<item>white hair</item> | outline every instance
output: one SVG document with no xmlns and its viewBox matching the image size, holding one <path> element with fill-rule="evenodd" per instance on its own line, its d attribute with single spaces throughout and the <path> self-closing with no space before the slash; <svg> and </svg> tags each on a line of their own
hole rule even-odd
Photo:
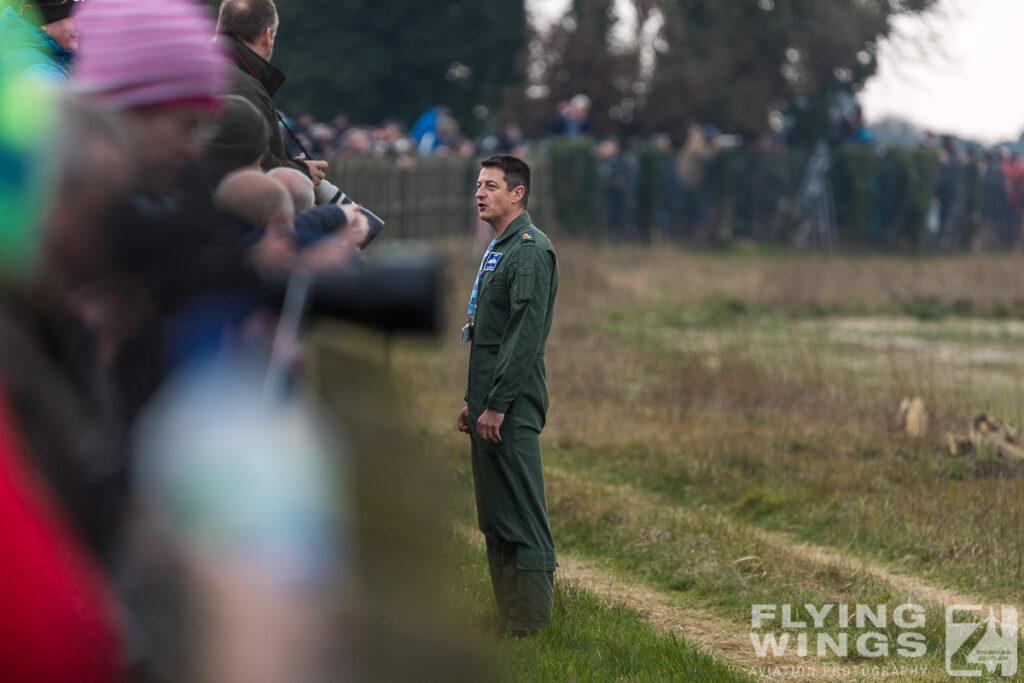
<svg viewBox="0 0 1024 683">
<path fill-rule="evenodd" d="M 315 206 L 315 198 L 313 182 L 307 176 L 297 169 L 285 167 L 278 167 L 270 170 L 267 174 L 284 185 L 287 189 L 292 199 L 296 213 L 310 209 Z"/>
</svg>

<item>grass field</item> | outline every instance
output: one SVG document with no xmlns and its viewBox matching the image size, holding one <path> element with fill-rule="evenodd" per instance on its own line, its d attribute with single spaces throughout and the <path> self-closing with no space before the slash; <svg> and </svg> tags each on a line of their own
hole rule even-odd
<svg viewBox="0 0 1024 683">
<path fill-rule="evenodd" d="M 559 242 L 562 282 L 547 356 L 552 406 L 543 439 L 550 515 L 561 564 L 555 622 L 545 634 L 519 642 L 493 638 L 497 668 L 509 680 L 952 680 L 944 669 L 945 607 L 961 601 L 1021 606 L 1024 577 L 1024 464 L 986 453 L 951 455 L 945 435 L 964 433 L 972 416 L 985 411 L 1018 426 L 1024 413 L 1024 259 L 1014 255 L 906 259 L 876 256 L 823 257 L 751 250 L 696 254 L 672 248 L 601 247 Z M 483 620 L 492 610 L 483 553 L 464 530 L 474 524 L 467 440 L 453 429 L 463 392 L 468 351 L 456 338 L 478 255 L 463 244 L 451 246 L 450 297 L 445 335 L 439 342 L 403 341 L 392 349 L 391 366 L 414 420 L 419 446 L 452 474 L 455 512 L 447 555 L 463 613 Z M 750 638 L 752 604 L 796 605 L 794 618 L 809 618 L 802 605 L 887 605 L 891 616 L 884 626 L 851 627 L 849 656 L 815 656 L 812 634 L 811 656 L 756 657 Z M 913 629 L 925 645 L 923 657 L 903 657 L 894 653 L 901 631 L 890 612 L 903 602 L 922 605 L 924 623 Z M 896 416 L 901 398 L 922 397 L 928 413 L 928 431 L 921 437 L 906 436 Z M 856 651 L 851 643 L 868 632 L 881 632 L 893 650 L 878 658 Z M 979 628 L 955 662 L 981 637 Z M 783 632 L 777 621 L 761 630 Z"/>
</svg>

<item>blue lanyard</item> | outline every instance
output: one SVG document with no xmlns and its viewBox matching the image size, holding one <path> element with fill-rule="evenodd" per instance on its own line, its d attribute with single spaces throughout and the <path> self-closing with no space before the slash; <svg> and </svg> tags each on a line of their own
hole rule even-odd
<svg viewBox="0 0 1024 683">
<path fill-rule="evenodd" d="M 487 258 L 496 244 L 497 238 L 492 240 L 482 258 L 476 279 L 472 290 L 467 313 L 470 320 L 474 320 L 475 312 L 477 306 L 478 290 L 481 283 L 485 265 Z"/>
</svg>

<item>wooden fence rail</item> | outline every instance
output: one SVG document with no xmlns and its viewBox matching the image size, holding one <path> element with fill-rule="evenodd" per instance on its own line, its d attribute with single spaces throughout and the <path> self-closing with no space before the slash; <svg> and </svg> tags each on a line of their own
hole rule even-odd
<svg viewBox="0 0 1024 683">
<path fill-rule="evenodd" d="M 473 234 L 477 219 L 473 196 L 480 167 L 477 159 L 449 158 L 416 158 L 410 167 L 402 168 L 392 159 L 368 159 L 340 155 L 331 160 L 327 178 L 356 201 L 371 209 L 387 223 L 384 235 L 390 239 L 410 240 Z M 537 225 L 546 230 L 555 228 L 546 154 L 530 160 L 534 179 L 529 205 L 530 213 Z"/>
</svg>

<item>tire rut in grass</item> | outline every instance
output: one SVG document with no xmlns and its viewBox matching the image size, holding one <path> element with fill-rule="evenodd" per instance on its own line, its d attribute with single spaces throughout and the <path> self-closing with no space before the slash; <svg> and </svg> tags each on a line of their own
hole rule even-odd
<svg viewBox="0 0 1024 683">
<path fill-rule="evenodd" d="M 715 657 L 744 670 L 765 666 L 765 659 L 756 657 L 752 649 L 748 629 L 743 629 L 706 611 L 682 605 L 677 597 L 666 591 L 662 591 L 610 569 L 602 568 L 599 563 L 573 555 L 560 552 L 556 577 L 561 580 L 575 583 L 591 591 L 610 607 L 623 606 L 634 611 L 659 631 L 677 635 Z M 456 533 L 477 547 L 483 548 L 483 538 L 478 530 L 464 523 L 455 527 Z M 786 667 L 799 667 L 807 661 L 795 655 L 772 657 L 771 666 Z M 807 680 L 819 680 L 810 676 Z"/>
<path fill-rule="evenodd" d="M 937 584 L 917 575 L 895 571 L 832 547 L 823 546 L 801 541 L 786 533 L 764 530 L 750 524 L 716 512 L 717 521 L 760 541 L 780 554 L 788 554 L 798 557 L 808 565 L 832 570 L 852 579 L 868 578 L 905 593 L 907 598 L 916 602 L 925 602 L 947 607 L 951 605 L 980 605 L 974 612 L 984 615 L 992 608 L 998 614 L 1002 604 L 1012 605 L 1020 612 L 1024 611 L 1024 605 L 1017 604 L 1011 599 L 995 601 Z M 613 492 L 637 507 L 652 509 L 657 508 L 670 512 L 672 517 L 691 519 L 703 513 L 663 500 L 656 494 L 625 484 L 611 484 L 592 479 L 578 473 L 555 467 L 547 467 L 547 472 L 553 480 L 599 486 L 609 492 Z M 745 556 L 736 561 L 752 559 Z"/>
</svg>

